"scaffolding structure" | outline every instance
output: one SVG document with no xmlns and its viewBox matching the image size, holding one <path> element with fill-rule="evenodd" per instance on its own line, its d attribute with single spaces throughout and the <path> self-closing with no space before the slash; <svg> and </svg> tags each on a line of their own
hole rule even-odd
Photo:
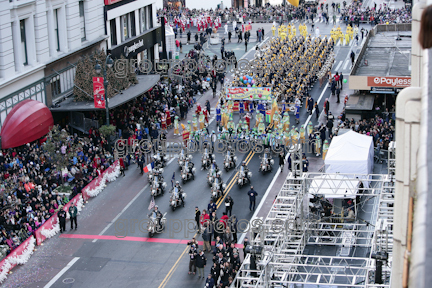
<svg viewBox="0 0 432 288">
<path fill-rule="evenodd" d="M 391 176 L 374 174 L 370 175 L 304 173 L 299 177 L 290 173 L 265 219 L 257 219 L 256 223 L 251 223 L 254 228 L 251 239 L 251 252 L 247 254 L 231 287 L 259 288 L 264 287 L 322 287 L 327 285 L 333 287 L 389 287 L 393 238 L 393 218 L 394 184 Z M 343 213 L 326 217 L 319 213 L 312 213 L 310 207 L 310 198 L 321 193 L 324 186 L 331 189 L 346 189 L 346 193 L 355 199 L 354 203 L 356 212 L 355 220 L 345 217 Z M 360 179 L 367 179 L 368 186 L 363 189 L 352 183 L 358 183 Z M 311 184 L 319 182 L 332 182 L 321 187 Z"/>
</svg>

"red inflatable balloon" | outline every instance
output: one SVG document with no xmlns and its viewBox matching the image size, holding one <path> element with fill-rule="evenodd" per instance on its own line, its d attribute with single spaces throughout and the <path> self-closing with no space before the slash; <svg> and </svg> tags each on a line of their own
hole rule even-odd
<svg viewBox="0 0 432 288">
<path fill-rule="evenodd" d="M 1 135 L 2 149 L 17 147 L 34 141 L 42 137 L 48 133 L 54 124 L 53 118 L 51 112 L 46 105 L 38 101 L 27 99 L 15 105 L 4 121 L 0 135 Z"/>
</svg>

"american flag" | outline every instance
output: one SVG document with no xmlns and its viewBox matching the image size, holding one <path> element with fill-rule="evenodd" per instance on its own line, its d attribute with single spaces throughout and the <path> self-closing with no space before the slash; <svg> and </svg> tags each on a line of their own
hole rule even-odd
<svg viewBox="0 0 432 288">
<path fill-rule="evenodd" d="M 152 196 L 151 202 L 150 202 L 148 210 L 152 210 L 155 206 L 154 196 L 153 198 Z"/>
</svg>

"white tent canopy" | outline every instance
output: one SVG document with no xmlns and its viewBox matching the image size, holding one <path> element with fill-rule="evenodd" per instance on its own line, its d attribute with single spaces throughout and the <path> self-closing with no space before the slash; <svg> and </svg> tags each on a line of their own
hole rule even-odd
<svg viewBox="0 0 432 288">
<path fill-rule="evenodd" d="M 333 138 L 326 155 L 325 161 L 326 169 L 326 173 L 333 173 L 372 174 L 373 172 L 374 158 L 374 152 L 373 137 L 360 134 L 353 131 L 350 131 L 340 136 L 337 136 Z"/>
</svg>

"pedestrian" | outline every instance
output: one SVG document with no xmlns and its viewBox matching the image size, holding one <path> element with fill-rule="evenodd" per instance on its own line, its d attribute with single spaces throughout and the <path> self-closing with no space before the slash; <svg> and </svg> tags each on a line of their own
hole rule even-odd
<svg viewBox="0 0 432 288">
<path fill-rule="evenodd" d="M 228 39 L 230 43 L 231 41 L 232 34 L 230 30 L 228 33 Z"/>
<path fill-rule="evenodd" d="M 199 233 L 200 231 L 200 217 L 201 213 L 197 205 L 195 209 L 195 214 L 196 228 Z"/>
<path fill-rule="evenodd" d="M 333 122 L 334 120 L 332 119 L 330 119 L 328 120 L 326 125 L 328 130 L 329 136 L 330 139 L 332 136 L 333 126 L 334 126 Z"/>
<path fill-rule="evenodd" d="M 343 78 L 344 80 L 343 76 L 342 71 L 339 76 L 339 79 L 341 90 L 343 89 Z"/>
<path fill-rule="evenodd" d="M 61 208 L 58 213 L 59 222 L 60 226 L 60 233 L 62 233 L 66 231 L 66 211 L 65 211 Z"/>
<path fill-rule="evenodd" d="M 202 235 L 203 241 L 203 250 L 209 252 L 211 252 L 211 248 L 210 239 L 211 239 L 210 230 L 209 223 L 204 223 L 204 227 Z"/>
<path fill-rule="evenodd" d="M 319 112 L 319 107 L 316 101 L 315 100 L 315 104 L 314 104 L 316 119 L 320 118 L 319 117 L 320 111 Z"/>
<path fill-rule="evenodd" d="M 144 157 L 144 156 L 140 153 L 137 158 L 139 159 L 137 159 L 139 170 L 140 168 L 140 172 L 141 176 L 143 173 Z"/>
<path fill-rule="evenodd" d="M 208 278 L 206 280 L 205 288 L 213 288 L 215 284 L 215 281 L 213 277 L 212 278 L 212 273 L 210 273 L 209 275 L 208 273 Z M 215 262 L 214 264 L 216 264 Z M 213 270 L 213 267 L 212 268 Z"/>
<path fill-rule="evenodd" d="M 216 211 L 216 207 L 217 209 L 215 202 L 214 204 L 212 199 L 211 199 L 209 204 L 208 205 L 208 209 L 207 209 L 209 214 L 211 214 Z"/>
<path fill-rule="evenodd" d="M 340 103 L 340 95 L 341 89 L 338 87 L 337 86 L 335 93 L 336 91 L 337 101 L 336 103 Z"/>
<path fill-rule="evenodd" d="M 190 259 L 189 266 L 189 270 L 188 274 L 194 273 L 192 274 L 195 275 L 196 271 L 196 262 L 197 254 L 195 244 L 192 244 L 190 249 L 189 252 Z"/>
<path fill-rule="evenodd" d="M 234 204 L 234 202 L 230 195 L 229 194 L 225 200 L 225 205 L 226 211 L 225 211 L 228 216 L 228 213 L 230 218 L 232 214 L 232 208 Z"/>
<path fill-rule="evenodd" d="M 244 239 L 243 246 L 244 258 L 246 258 L 246 249 L 249 244 L 248 237 L 245 237 Z"/>
<path fill-rule="evenodd" d="M 279 165 L 281 169 L 281 172 L 283 172 L 284 165 L 285 163 L 285 159 L 284 154 L 282 151 L 279 155 Z"/>
<path fill-rule="evenodd" d="M 247 52 L 247 46 L 248 42 L 249 41 L 245 40 L 245 52 Z"/>
<path fill-rule="evenodd" d="M 196 266 L 198 270 L 198 279 L 203 278 L 204 280 L 204 269 L 206 265 L 207 261 L 207 259 L 204 254 L 203 250 L 200 250 L 198 255 L 196 257 Z"/>
<path fill-rule="evenodd" d="M 354 65 L 355 57 L 355 52 L 353 51 L 352 50 L 350 56 L 352 63 L 352 67 Z"/>
<path fill-rule="evenodd" d="M 233 242 L 236 243 L 237 243 L 238 239 L 237 238 L 237 219 L 235 215 L 233 215 L 230 220 L 230 227 L 232 234 L 233 238 Z"/>
<path fill-rule="evenodd" d="M 251 212 L 252 210 L 252 206 L 254 211 L 255 210 L 256 196 L 258 195 L 256 191 L 253 188 L 253 186 L 251 186 L 251 190 L 248 191 L 249 198 L 250 202 L 250 206 L 249 207 Z"/>
<path fill-rule="evenodd" d="M 125 169 L 125 166 L 123 158 L 120 158 L 119 160 L 120 166 L 120 170 L 121 174 L 119 174 L 125 176 L 125 171 L 124 173 Z"/>
<path fill-rule="evenodd" d="M 72 202 L 70 207 L 69 208 L 69 212 L 71 224 L 71 230 L 73 230 L 74 229 L 74 225 L 73 225 L 75 222 L 75 230 L 77 230 L 77 214 L 78 212 L 76 207 L 75 207 L 73 202 Z"/>
</svg>

